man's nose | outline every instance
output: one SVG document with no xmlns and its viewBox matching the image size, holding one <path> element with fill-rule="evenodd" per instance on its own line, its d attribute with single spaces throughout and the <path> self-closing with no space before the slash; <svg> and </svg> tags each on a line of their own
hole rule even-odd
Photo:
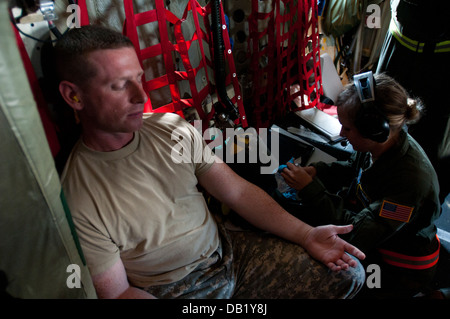
<svg viewBox="0 0 450 319">
<path fill-rule="evenodd" d="M 135 103 L 143 103 L 147 102 L 148 98 L 148 96 L 146 92 L 143 87 L 142 83 L 137 83 L 134 85 L 134 89 L 132 98 L 132 102 Z"/>
</svg>

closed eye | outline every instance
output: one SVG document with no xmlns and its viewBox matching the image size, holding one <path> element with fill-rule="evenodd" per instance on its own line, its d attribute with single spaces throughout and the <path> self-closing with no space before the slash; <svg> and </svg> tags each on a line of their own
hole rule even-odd
<svg viewBox="0 0 450 319">
<path fill-rule="evenodd" d="M 128 78 L 124 78 L 113 84 L 112 83 L 111 88 L 112 90 L 116 91 L 120 91 L 126 89 L 129 84 L 130 86 L 130 81 L 134 81 L 133 80 Z M 142 78 L 143 74 L 144 74 L 143 72 L 139 72 L 136 78 L 136 82 L 140 84 L 142 84 L 143 79 Z"/>
<path fill-rule="evenodd" d="M 125 89 L 128 83 L 128 81 L 123 81 L 125 82 L 122 82 L 118 84 L 113 84 L 111 85 L 111 89 L 115 91 L 120 91 Z"/>
</svg>

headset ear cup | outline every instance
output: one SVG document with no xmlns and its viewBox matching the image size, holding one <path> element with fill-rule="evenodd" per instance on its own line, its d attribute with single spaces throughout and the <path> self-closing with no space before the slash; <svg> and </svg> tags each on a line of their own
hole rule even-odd
<svg viewBox="0 0 450 319">
<path fill-rule="evenodd" d="M 354 85 L 358 94 L 361 103 L 361 107 L 356 118 L 355 125 L 362 136 L 364 137 L 380 143 L 384 142 L 388 139 L 390 131 L 388 120 L 376 105 L 376 99 L 375 92 L 376 82 L 371 71 L 359 74 L 354 75 Z"/>
<path fill-rule="evenodd" d="M 355 123 L 358 130 L 363 137 L 367 138 L 379 143 L 383 143 L 388 139 L 390 131 L 389 125 L 387 119 L 373 106 L 363 105 L 358 115 Z"/>
</svg>

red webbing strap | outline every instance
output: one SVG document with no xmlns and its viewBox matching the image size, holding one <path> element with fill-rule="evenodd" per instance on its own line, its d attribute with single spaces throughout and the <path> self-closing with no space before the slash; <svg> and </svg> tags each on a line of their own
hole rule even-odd
<svg viewBox="0 0 450 319">
<path fill-rule="evenodd" d="M 299 20 L 302 24 L 303 36 L 303 41 L 298 41 L 301 45 L 301 50 L 299 56 L 303 70 L 303 80 L 305 81 L 306 85 L 304 92 L 308 98 L 308 105 L 304 104 L 303 108 L 310 108 L 316 106 L 320 109 L 320 96 L 323 95 L 322 81 L 320 59 L 320 42 L 318 26 L 318 11 L 317 2 L 313 0 L 303 0 L 304 6 L 303 10 L 299 14 Z M 313 63 L 313 67 L 308 70 L 307 65 L 308 62 Z M 308 80 L 313 76 L 315 80 L 310 84 Z"/>
<path fill-rule="evenodd" d="M 275 73 L 274 55 L 275 35 L 274 30 L 270 27 L 275 24 L 273 7 L 269 12 L 259 13 L 259 0 L 253 0 L 251 13 L 248 19 L 249 27 L 249 50 L 250 68 L 253 80 L 252 91 L 253 117 L 255 122 L 254 127 L 267 127 L 269 119 L 272 118 L 272 108 L 267 106 L 274 104 L 274 89 L 273 76 Z M 260 31 L 259 26 L 260 23 L 269 27 Z"/>
<path fill-rule="evenodd" d="M 290 88 L 298 79 L 298 75 L 291 76 L 290 70 L 294 67 L 296 63 L 299 64 L 299 53 L 294 58 L 292 54 L 296 48 L 297 50 L 300 43 L 299 41 L 293 41 L 295 34 L 301 34 L 303 31 L 299 22 L 298 15 L 303 9 L 301 2 L 295 7 L 293 2 L 283 1 L 284 9 L 281 8 L 280 2 L 276 2 L 276 12 L 278 12 L 276 19 L 278 30 L 276 31 L 277 37 L 277 44 L 278 80 L 277 84 L 278 92 L 289 92 L 289 94 L 281 94 L 279 95 L 277 104 L 286 106 L 287 107 L 278 107 L 275 111 L 275 117 L 280 118 L 286 113 L 286 109 L 292 100 L 291 95 Z"/>
<path fill-rule="evenodd" d="M 275 12 L 277 13 L 275 17 L 275 30 L 276 38 L 275 42 L 276 46 L 276 50 L 277 78 L 275 85 L 271 85 L 269 80 L 268 88 L 276 87 L 277 91 L 275 92 L 280 92 L 280 90 L 283 90 L 283 85 L 282 81 L 283 77 L 286 73 L 286 68 L 283 68 L 283 59 L 285 59 L 286 63 L 290 63 L 289 62 L 286 56 L 286 50 L 285 45 L 282 34 L 286 32 L 284 29 L 286 20 L 283 17 L 281 13 L 281 1 L 275 1 Z M 277 117 L 283 108 L 278 107 L 272 107 L 272 118 Z M 277 100 L 274 105 L 275 106 L 279 103 L 284 106 L 284 95 L 276 95 Z M 292 47 L 292 44 L 288 42 L 287 47 Z"/>
<path fill-rule="evenodd" d="M 78 0 L 77 3 L 79 6 L 81 11 L 80 14 L 80 23 L 82 26 L 90 24 L 88 12 L 86 5 L 86 1 L 84 0 Z"/>
<path fill-rule="evenodd" d="M 124 0 L 124 8 L 126 19 L 124 23 L 123 29 L 123 33 L 130 38 L 133 43 L 139 60 L 142 68 L 144 68 L 143 64 L 144 54 L 146 59 L 152 56 L 157 56 L 160 52 L 160 46 L 159 44 L 145 50 L 140 49 L 139 39 L 137 33 L 137 22 L 141 24 L 146 22 L 139 18 L 143 17 L 143 15 L 139 14 L 134 15 L 133 2 Z M 149 97 L 144 107 L 144 112 L 147 113 L 152 111 L 151 99 Z M 145 81 L 145 75 L 143 75 L 142 80 L 144 89 L 148 95 L 149 90 L 147 81 Z M 149 16 L 154 12 L 149 12 L 145 17 L 150 21 L 154 21 L 154 17 Z"/>
<path fill-rule="evenodd" d="M 201 103 L 214 91 L 209 78 L 208 67 L 212 69 L 212 64 L 205 55 L 204 48 L 204 41 L 212 46 L 208 15 L 210 11 L 209 6 L 201 7 L 196 0 L 189 0 L 182 17 L 178 18 L 166 8 L 163 0 L 155 0 L 155 9 L 134 14 L 133 0 L 124 0 L 124 6 L 126 19 L 123 31 L 133 42 L 143 69 L 145 60 L 161 55 L 163 57 L 166 74 L 150 79 L 143 78 L 144 88 L 149 96 L 151 91 L 169 86 L 172 102 L 154 109 L 149 98 L 144 112 L 174 112 L 184 117 L 183 109 L 187 107 L 195 107 L 200 117 L 204 122 L 204 129 L 209 122 L 214 115 L 213 110 L 206 115 Z M 226 48 L 230 50 L 227 58 L 230 74 L 227 78 L 227 83 L 232 83 L 236 94 L 231 98 L 232 102 L 237 104 L 241 115 L 240 123 L 246 127 L 245 113 L 232 57 L 228 33 L 224 32 L 224 40 Z M 141 48 L 137 27 L 153 22 L 158 22 L 158 27 L 160 43 L 146 48 Z M 182 31 L 182 23 L 187 23 L 188 13 L 192 13 L 192 19 L 195 27 L 195 31 L 190 39 L 186 39 Z M 197 43 L 201 57 L 199 65 L 194 68 L 189 60 L 189 51 L 193 43 Z M 190 95 L 189 99 L 181 97 L 178 85 L 180 81 L 189 81 Z M 174 51 L 179 54 L 185 71 L 176 70 L 173 59 Z M 201 70 L 203 70 L 206 85 L 200 89 L 196 86 L 196 77 Z M 173 30 L 176 43 L 170 42 L 167 22 L 173 25 Z M 199 16 L 203 17 L 203 22 L 207 30 L 201 29 L 199 21 Z M 222 11 L 222 19 L 224 22 L 224 16 Z"/>
<path fill-rule="evenodd" d="M 440 247 L 440 240 L 436 234 L 436 238 L 438 242 L 438 246 L 437 250 L 433 253 L 426 256 L 410 256 L 387 250 L 383 249 L 378 249 L 381 255 L 384 262 L 391 265 L 398 267 L 410 269 L 421 270 L 430 268 L 436 265 L 439 259 Z"/>
<path fill-rule="evenodd" d="M 171 95 L 172 99 L 172 103 L 174 112 L 179 112 L 182 108 L 180 104 L 180 93 L 176 82 L 176 78 L 174 72 L 175 70 L 171 52 L 175 50 L 169 39 L 166 20 L 169 20 L 169 17 L 174 18 L 170 22 L 174 24 L 178 23 L 179 19 L 174 16 L 169 14 L 169 10 L 166 14 L 166 11 L 164 1 L 155 1 L 157 17 L 158 26 L 159 30 L 161 47 L 166 69 L 166 74 Z"/>
<path fill-rule="evenodd" d="M 197 74 L 200 69 L 204 69 L 208 83 L 209 82 L 205 59 L 202 58 L 198 67 L 197 68 L 193 68 L 190 62 L 189 55 L 189 50 L 193 42 L 197 40 L 202 57 L 205 56 L 201 39 L 198 35 L 198 30 L 200 30 L 197 11 L 198 4 L 190 0 L 185 10 L 181 19 L 175 24 L 174 29 L 175 37 L 177 41 L 180 55 L 185 69 L 185 79 L 194 79 L 189 83 L 192 99 L 189 104 L 184 103 L 184 107 L 187 106 L 195 107 L 201 119 L 205 119 L 206 115 L 202 107 L 201 107 L 203 99 L 205 99 L 208 92 L 204 90 L 201 95 L 197 89 L 195 80 Z M 186 20 L 189 11 L 191 10 L 196 32 L 195 31 L 190 40 L 185 40 L 181 27 L 182 21 Z"/>
<path fill-rule="evenodd" d="M 52 122 L 48 113 L 48 106 L 43 95 L 37 78 L 32 64 L 23 42 L 21 36 L 16 28 L 12 27 L 15 33 L 16 42 L 20 53 L 29 82 L 30 87 L 34 97 L 41 120 L 46 136 L 51 152 L 54 158 L 58 154 L 60 147 L 59 141 L 56 133 L 57 129 L 56 125 Z"/>
<path fill-rule="evenodd" d="M 322 92 L 320 66 L 320 47 L 317 14 L 317 4 L 315 0 L 282 0 L 272 1 L 271 8 L 264 8 L 264 12 L 259 12 L 261 9 L 259 0 L 252 0 L 252 12 L 249 18 L 249 57 L 252 61 L 250 70 L 252 74 L 253 84 L 253 113 L 256 127 L 266 127 L 272 124 L 275 119 L 281 117 L 293 108 L 292 100 L 297 99 L 300 103 L 300 108 L 309 108 L 317 105 Z M 299 90 L 291 90 L 294 84 L 300 84 Z M 264 30 L 260 30 L 261 25 L 268 26 Z M 308 83 L 310 78 L 314 79 L 313 84 Z M 307 101 L 302 97 L 307 95 Z M 297 70 L 293 70 L 297 64 Z"/>
</svg>

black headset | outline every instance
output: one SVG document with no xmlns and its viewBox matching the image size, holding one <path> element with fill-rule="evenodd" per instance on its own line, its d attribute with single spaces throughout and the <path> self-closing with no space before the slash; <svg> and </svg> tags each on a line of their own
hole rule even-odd
<svg viewBox="0 0 450 319">
<path fill-rule="evenodd" d="M 376 83 L 372 71 L 359 74 L 353 76 L 353 81 L 361 102 L 361 107 L 356 116 L 355 126 L 363 137 L 367 138 L 379 143 L 383 143 L 388 139 L 390 131 L 389 123 L 385 115 L 380 111 L 375 102 L 375 89 Z"/>
</svg>

